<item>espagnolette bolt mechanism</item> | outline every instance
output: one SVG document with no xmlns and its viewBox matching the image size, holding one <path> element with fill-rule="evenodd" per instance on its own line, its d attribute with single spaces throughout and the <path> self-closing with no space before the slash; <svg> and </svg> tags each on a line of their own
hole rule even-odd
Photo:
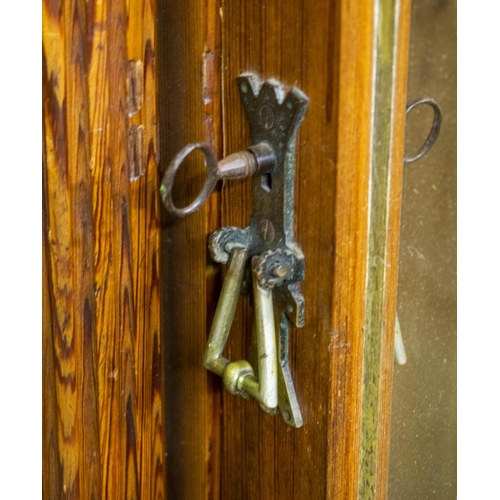
<svg viewBox="0 0 500 500">
<path fill-rule="evenodd" d="M 220 179 L 237 179 L 253 177 L 253 209 L 249 226 L 245 229 L 229 226 L 216 230 L 209 238 L 209 250 L 213 259 L 217 262 L 229 265 L 218 302 L 203 362 L 206 368 L 222 377 L 225 387 L 233 394 L 256 399 L 263 410 L 271 414 L 280 412 L 286 423 L 299 428 L 303 423 L 288 362 L 289 321 L 297 327 L 304 326 L 304 301 L 299 284 L 304 280 L 305 258 L 299 246 L 294 240 L 294 191 L 296 134 L 307 108 L 308 97 L 296 87 L 285 94 L 283 87 L 277 80 L 268 80 L 262 83 L 255 74 L 245 73 L 236 78 L 249 127 L 253 145 L 218 162 L 213 148 L 203 143 L 188 144 L 173 158 L 164 175 L 160 188 L 161 197 L 168 211 L 177 216 L 184 216 L 200 208 Z M 222 355 L 231 328 L 240 294 L 253 290 L 254 321 L 249 360 L 230 361 Z M 201 149 L 206 159 L 206 181 L 198 197 L 185 208 L 177 208 L 172 201 L 172 190 L 176 173 L 185 157 L 195 149 Z"/>
</svg>

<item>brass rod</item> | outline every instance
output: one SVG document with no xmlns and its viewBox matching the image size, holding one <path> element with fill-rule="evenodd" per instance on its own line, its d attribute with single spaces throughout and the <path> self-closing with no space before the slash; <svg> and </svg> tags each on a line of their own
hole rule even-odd
<svg viewBox="0 0 500 500">
<path fill-rule="evenodd" d="M 242 387 L 245 390 L 266 407 L 271 408 L 276 408 L 278 404 L 278 368 L 276 338 L 275 329 L 272 290 L 259 285 L 257 271 L 252 269 L 255 318 L 255 329 L 257 340 L 258 372 L 258 385 L 251 383 L 251 378 L 247 377 L 243 380 Z"/>
<path fill-rule="evenodd" d="M 241 290 L 246 260 L 247 260 L 248 248 L 234 248 L 232 252 L 230 263 L 222 288 L 211 329 L 207 347 L 204 357 L 203 363 L 204 367 L 220 376 L 221 376 L 229 361 L 222 356 L 222 352 L 226 343 L 234 317 Z"/>
</svg>

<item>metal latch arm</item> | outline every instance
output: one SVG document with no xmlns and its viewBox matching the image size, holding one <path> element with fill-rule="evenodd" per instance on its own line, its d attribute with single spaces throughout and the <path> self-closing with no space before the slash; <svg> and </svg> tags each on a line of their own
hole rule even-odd
<svg viewBox="0 0 500 500">
<path fill-rule="evenodd" d="M 259 377 L 257 378 L 251 365 L 247 360 L 229 361 L 222 354 L 228 337 L 238 301 L 240 295 L 249 248 L 235 248 L 232 252 L 229 268 L 222 289 L 211 330 L 203 363 L 206 368 L 222 377 L 225 387 L 233 394 L 240 395 L 246 398 L 252 397 L 256 399 L 267 409 L 275 409 L 278 404 L 278 388 L 277 377 L 278 363 L 272 294 L 272 289 L 259 285 L 256 267 L 257 263 L 254 256 L 252 275 L 253 279 L 255 319 L 254 327 L 257 340 Z"/>
</svg>

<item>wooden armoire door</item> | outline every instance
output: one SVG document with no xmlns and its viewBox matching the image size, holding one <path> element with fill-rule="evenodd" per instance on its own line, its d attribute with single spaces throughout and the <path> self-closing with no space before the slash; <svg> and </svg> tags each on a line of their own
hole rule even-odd
<svg viewBox="0 0 500 500">
<path fill-rule="evenodd" d="M 382 499 L 386 497 L 390 408 L 409 25 L 409 0 L 325 0 L 285 2 L 281 0 L 43 0 L 44 122 L 44 330 L 44 498 L 279 499 Z M 299 87 L 310 99 L 296 142 L 295 236 L 305 255 L 305 327 L 290 331 L 290 366 L 304 422 L 301 428 L 290 427 L 279 416 L 266 415 L 256 403 L 225 392 L 220 378 L 203 368 L 202 361 L 225 270 L 207 255 L 207 237 L 221 226 L 246 227 L 252 210 L 251 179 L 221 183 L 201 210 L 181 219 L 168 215 L 159 198 L 160 179 L 169 162 L 186 143 L 206 142 L 216 150 L 219 159 L 252 144 L 235 81 L 239 74 L 251 71 L 264 80 L 274 77 L 288 88 Z M 230 359 L 246 359 L 253 318 L 251 303 L 243 297 L 238 307 L 226 350 Z M 193 156 L 180 171 L 174 185 L 174 198 L 180 206 L 195 198 L 204 182 L 205 168 L 201 159 Z"/>
<path fill-rule="evenodd" d="M 226 267 L 213 262 L 207 252 L 207 236 L 221 226 L 247 227 L 252 208 L 252 184 L 251 179 L 224 181 L 200 210 L 180 219 L 165 213 L 162 237 L 166 380 L 167 486 L 169 497 L 183 499 L 301 499 L 386 498 L 386 487 L 397 268 L 409 20 L 409 0 L 360 1 L 326 0 L 285 2 L 281 0 L 204 2 L 163 0 L 158 7 L 158 92 L 161 169 L 188 143 L 206 142 L 216 149 L 219 159 L 251 145 L 250 134 L 235 78 L 248 71 L 262 79 L 275 78 L 288 88 L 299 87 L 310 99 L 296 142 L 295 235 L 305 255 L 305 327 L 290 331 L 290 368 L 305 424 L 299 429 L 288 426 L 281 417 L 266 415 L 255 401 L 247 401 L 224 390 L 221 379 L 201 366 Z M 246 359 L 252 330 L 253 311 L 248 299 L 242 298 L 239 305 L 225 352 L 228 359 Z M 200 158 L 188 158 L 174 181 L 174 199 L 178 206 L 187 206 L 203 186 L 205 168 Z"/>
</svg>

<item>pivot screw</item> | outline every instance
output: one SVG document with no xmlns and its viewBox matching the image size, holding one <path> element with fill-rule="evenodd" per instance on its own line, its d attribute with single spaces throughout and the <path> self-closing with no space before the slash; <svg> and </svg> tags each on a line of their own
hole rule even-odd
<svg viewBox="0 0 500 500">
<path fill-rule="evenodd" d="M 274 227 L 272 223 L 268 220 L 264 220 L 260 223 L 259 228 L 260 234 L 262 238 L 265 242 L 269 242 L 273 241 L 275 234 Z"/>
<path fill-rule="evenodd" d="M 285 278 L 287 275 L 289 270 L 287 266 L 283 265 L 278 265 L 272 271 L 274 276 L 278 278 Z"/>
</svg>

